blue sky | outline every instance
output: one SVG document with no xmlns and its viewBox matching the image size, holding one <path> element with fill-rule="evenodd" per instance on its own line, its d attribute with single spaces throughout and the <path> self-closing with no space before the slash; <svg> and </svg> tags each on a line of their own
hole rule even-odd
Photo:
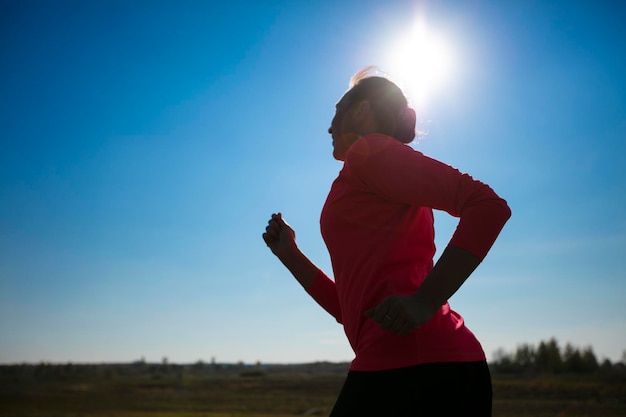
<svg viewBox="0 0 626 417">
<path fill-rule="evenodd" d="M 296 230 L 300 247 L 330 275 L 329 258 L 319 232 L 319 211 L 341 164 L 333 160 L 328 128 L 334 109 L 352 74 L 368 64 L 386 68 L 386 55 L 395 40 L 419 18 L 444 37 L 454 54 L 454 71 L 445 84 L 418 109 L 419 127 L 429 133 L 413 147 L 488 182 L 512 206 L 513 216 L 483 264 L 451 300 L 491 357 L 498 348 L 513 350 L 519 343 L 536 343 L 553 337 L 580 347 L 592 345 L 598 357 L 620 360 L 626 348 L 626 93 L 626 6 L 617 1 L 470 1 L 328 1 L 130 2 L 4 1 L 0 6 L 0 255 L 0 362 L 126 362 L 134 360 L 189 362 L 214 358 L 219 362 L 299 362 L 353 359 L 341 327 L 312 301 L 264 245 L 261 236 L 270 213 L 280 210 Z M 443 248 L 455 227 L 456 219 L 436 214 L 437 246 Z"/>
</svg>

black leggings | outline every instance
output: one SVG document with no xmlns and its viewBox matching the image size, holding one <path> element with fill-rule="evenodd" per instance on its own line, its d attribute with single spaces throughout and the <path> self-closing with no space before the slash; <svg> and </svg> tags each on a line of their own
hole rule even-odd
<svg viewBox="0 0 626 417">
<path fill-rule="evenodd" d="M 449 417 L 469 416 L 474 417 L 491 417 L 492 399 L 491 378 L 487 363 L 483 362 L 434 363 L 390 370 L 363 372 L 353 371 L 349 372 L 330 417 L 357 417 L 378 416 L 391 417 L 426 416 Z"/>
</svg>

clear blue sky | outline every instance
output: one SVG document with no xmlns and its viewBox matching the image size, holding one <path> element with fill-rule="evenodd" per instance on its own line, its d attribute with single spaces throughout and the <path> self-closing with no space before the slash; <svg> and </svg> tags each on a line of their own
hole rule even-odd
<svg viewBox="0 0 626 417">
<path fill-rule="evenodd" d="M 483 343 L 486 353 L 553 338 L 581 347 L 592 345 L 598 357 L 620 360 L 626 344 L 626 8 L 623 2 L 597 1 L 320 1 L 6 1 L 0 6 L 0 362 L 103 362 L 145 360 L 244 362 L 293 362 L 352 360 L 352 354 L 339 325 L 316 305 L 267 249 L 260 237 L 270 213 L 280 210 L 297 231 L 299 246 L 330 275 L 329 258 L 319 232 L 319 213 L 331 183 L 342 165 L 332 159 L 328 128 L 336 103 L 354 72 L 367 65 L 387 66 L 384 58 L 394 36 L 420 17 L 445 38 L 455 52 L 454 76 L 419 110 L 420 127 L 430 132 L 414 147 L 490 184 L 511 206 L 514 214 L 487 259 L 450 302 Z M 456 219 L 437 214 L 437 245 L 443 249 L 454 228 Z"/>
</svg>

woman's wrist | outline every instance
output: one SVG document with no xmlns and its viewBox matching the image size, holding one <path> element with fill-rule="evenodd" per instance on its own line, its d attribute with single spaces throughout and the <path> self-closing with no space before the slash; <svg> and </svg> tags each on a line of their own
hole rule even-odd
<svg viewBox="0 0 626 417">
<path fill-rule="evenodd" d="M 421 286 L 412 296 L 416 304 L 421 306 L 427 314 L 431 317 L 436 313 L 447 300 L 441 300 L 433 294 L 428 294 L 427 289 L 423 290 Z"/>
<path fill-rule="evenodd" d="M 282 263 L 289 269 L 293 266 L 297 265 L 303 255 L 303 254 L 295 244 L 293 247 L 286 248 L 279 254 L 277 256 Z"/>
<path fill-rule="evenodd" d="M 436 312 L 454 294 L 480 263 L 480 259 L 464 249 L 452 246 L 448 246 L 438 261 L 414 294 L 417 302 L 424 303 Z"/>
<path fill-rule="evenodd" d="M 285 255 L 279 258 L 283 264 L 292 274 L 303 287 L 307 289 L 311 286 L 318 274 L 319 270 L 308 258 L 308 257 L 295 246 L 291 251 L 285 253 Z"/>
</svg>

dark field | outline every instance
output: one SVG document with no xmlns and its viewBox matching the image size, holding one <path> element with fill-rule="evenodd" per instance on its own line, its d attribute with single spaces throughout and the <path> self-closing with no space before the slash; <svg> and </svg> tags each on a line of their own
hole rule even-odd
<svg viewBox="0 0 626 417">
<path fill-rule="evenodd" d="M 252 367 L 234 366 L 217 370 L 209 366 L 107 365 L 20 366 L 0 367 L 0 416 L 59 417 L 98 416 L 139 417 L 222 417 L 247 416 L 262 417 L 277 416 L 328 415 L 344 378 L 343 364 L 313 364 L 308 366 Z M 580 376 L 568 375 L 552 376 L 494 376 L 494 416 L 510 417 L 577 416 L 599 417 L 626 416 L 626 379 L 623 374 L 597 374 Z"/>
</svg>

